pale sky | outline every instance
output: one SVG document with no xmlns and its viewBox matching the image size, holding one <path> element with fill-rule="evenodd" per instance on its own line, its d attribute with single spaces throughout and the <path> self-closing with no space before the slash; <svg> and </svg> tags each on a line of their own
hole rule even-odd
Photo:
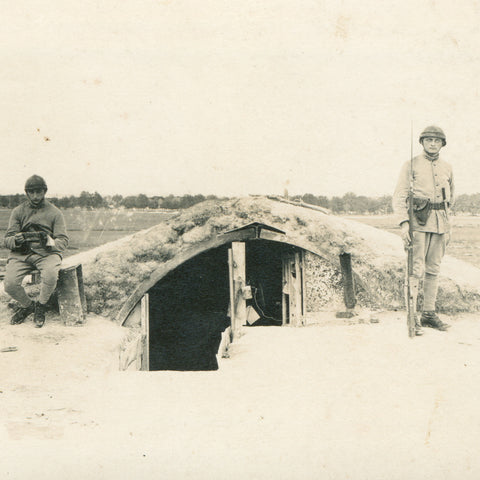
<svg viewBox="0 0 480 480">
<path fill-rule="evenodd" d="M 410 158 L 410 128 L 414 124 L 414 153 L 419 152 L 418 133 L 426 124 L 437 124 L 445 130 L 448 143 L 441 155 L 453 164 L 458 193 L 480 192 L 480 123 L 480 3 L 476 0 L 387 1 L 217 0 L 49 0 L 1 1 L 0 42 L 2 65 L 0 71 L 1 132 L 0 147 L 3 168 L 0 179 L 0 194 L 22 192 L 25 179 L 34 172 L 46 177 L 50 195 L 78 194 L 83 190 L 107 195 L 116 193 L 158 195 L 194 193 L 229 195 L 283 193 L 286 186 L 291 194 L 342 195 L 348 191 L 368 195 L 392 194 L 402 162 Z"/>
</svg>

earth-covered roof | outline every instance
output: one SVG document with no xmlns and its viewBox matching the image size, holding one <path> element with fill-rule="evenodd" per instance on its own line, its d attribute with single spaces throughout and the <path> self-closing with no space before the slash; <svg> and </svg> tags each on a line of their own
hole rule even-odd
<svg viewBox="0 0 480 480">
<path fill-rule="evenodd" d="M 403 283 L 405 256 L 401 240 L 397 235 L 347 219 L 297 205 L 281 202 L 270 198 L 250 196 L 222 201 L 206 201 L 178 213 L 163 223 L 95 249 L 67 258 L 66 264 L 79 262 L 83 264 L 84 279 L 89 311 L 115 318 L 129 297 L 137 290 L 139 285 L 149 280 L 168 263 L 175 266 L 175 259 L 193 252 L 220 242 L 212 241 L 222 235 L 252 223 L 263 224 L 285 233 L 283 241 L 296 245 L 319 255 L 334 265 L 339 265 L 339 254 L 346 252 L 351 254 L 353 268 L 359 285 L 365 292 L 373 307 L 381 309 L 392 309 L 403 308 Z M 443 261 L 438 300 L 439 311 L 449 312 L 479 310 L 480 306 L 480 270 L 465 262 L 448 257 Z"/>
</svg>

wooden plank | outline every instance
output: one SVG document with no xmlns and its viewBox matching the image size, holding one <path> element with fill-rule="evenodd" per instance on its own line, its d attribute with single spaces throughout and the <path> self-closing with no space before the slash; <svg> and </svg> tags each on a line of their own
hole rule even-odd
<svg viewBox="0 0 480 480">
<path fill-rule="evenodd" d="M 231 343 L 231 327 L 229 326 L 226 330 L 222 332 L 221 337 L 221 341 L 217 354 L 218 355 L 222 358 L 229 358 L 229 354 L 228 352 L 229 346 Z"/>
<path fill-rule="evenodd" d="M 80 263 L 76 268 L 77 277 L 78 285 L 80 300 L 82 305 L 82 309 L 85 316 L 87 313 L 87 305 L 84 286 L 82 265 Z"/>
<path fill-rule="evenodd" d="M 131 339 L 127 341 L 123 351 L 120 351 L 120 370 L 144 370 L 142 364 L 145 364 L 144 355 L 147 340 L 145 335 L 146 331 L 145 312 L 146 306 L 142 296 L 142 300 L 138 302 L 125 321 L 124 325 L 129 328 Z"/>
<path fill-rule="evenodd" d="M 315 210 L 323 213 L 328 215 L 332 213 L 329 209 L 314 205 L 306 203 L 300 200 L 296 201 L 290 200 L 288 198 L 284 198 L 276 196 L 267 196 L 268 199 L 274 200 L 285 203 L 301 207 Z"/>
<path fill-rule="evenodd" d="M 232 261 L 233 293 L 234 297 L 233 302 L 234 317 L 233 330 L 233 336 L 234 338 L 238 336 L 242 326 L 246 324 L 247 315 L 246 300 L 244 296 L 243 289 L 246 284 L 246 250 L 244 242 L 232 242 Z"/>
<path fill-rule="evenodd" d="M 137 302 L 137 304 L 131 311 L 125 320 L 124 324 L 122 324 L 126 327 L 135 328 L 140 328 L 141 326 L 141 302 Z"/>
<path fill-rule="evenodd" d="M 285 234 L 285 232 L 277 228 L 270 225 L 259 222 L 252 222 L 248 224 L 225 232 L 227 234 L 234 232 L 238 232 L 243 230 L 254 229 L 254 238 L 260 238 L 259 233 L 264 230 L 278 233 Z"/>
<path fill-rule="evenodd" d="M 348 253 L 344 253 L 339 255 L 342 274 L 342 279 L 344 290 L 344 303 L 348 309 L 353 309 L 356 304 L 355 287 L 351 261 L 351 255 Z"/>
<path fill-rule="evenodd" d="M 298 251 L 292 256 L 291 269 L 291 279 L 292 293 L 290 297 L 291 309 L 291 315 L 292 319 L 291 323 L 293 326 L 297 326 L 301 325 L 302 321 L 301 307 L 302 303 L 301 292 L 301 284 L 300 257 Z"/>
<path fill-rule="evenodd" d="M 127 341 L 124 346 L 119 355 L 119 370 L 123 371 L 126 370 L 138 370 L 139 346 L 142 343 L 141 332 L 136 332 L 131 340 Z M 135 368 L 131 367 L 134 366 Z"/>
<path fill-rule="evenodd" d="M 305 290 L 304 261 L 304 256 L 302 250 L 294 253 L 287 253 L 282 256 L 282 280 L 283 284 L 282 295 L 282 325 L 289 324 L 293 326 L 299 326 L 304 324 L 305 303 L 304 294 Z"/>
<path fill-rule="evenodd" d="M 302 250 L 300 253 L 301 257 L 301 285 L 302 291 L 301 289 L 302 317 L 302 324 L 305 325 L 306 323 L 306 296 L 305 298 L 306 292 L 306 276 L 305 274 L 306 270 L 305 255 L 305 251 Z"/>
<path fill-rule="evenodd" d="M 141 300 L 141 308 L 140 313 L 141 317 L 142 339 L 141 352 L 142 350 L 141 359 L 141 369 L 148 371 L 150 368 L 149 352 L 150 348 L 149 331 L 149 294 L 145 294 Z"/>
<path fill-rule="evenodd" d="M 290 289 L 289 298 L 289 315 L 290 319 L 289 324 L 296 327 L 297 321 L 296 317 L 297 313 L 297 309 L 296 302 L 297 298 L 295 290 L 295 278 L 294 280 L 295 268 L 294 257 L 291 256 L 289 259 L 289 291 Z"/>
<path fill-rule="evenodd" d="M 233 340 L 233 330 L 235 323 L 234 296 L 233 263 L 233 255 L 232 250 L 230 247 L 228 250 L 228 255 L 229 277 L 229 294 L 230 298 L 229 305 L 229 311 L 231 331 L 231 340 Z"/>
<path fill-rule="evenodd" d="M 287 286 L 288 290 L 288 301 L 289 319 L 288 323 L 291 325 L 296 325 L 296 305 L 295 286 L 294 282 L 295 268 L 295 259 L 293 254 L 289 252 L 287 262 L 287 268 L 288 282 Z"/>
<path fill-rule="evenodd" d="M 289 304 L 290 282 L 289 267 L 289 258 L 288 254 L 283 254 L 282 259 L 282 325 L 287 325 L 290 321 L 287 309 L 287 305 Z"/>
</svg>

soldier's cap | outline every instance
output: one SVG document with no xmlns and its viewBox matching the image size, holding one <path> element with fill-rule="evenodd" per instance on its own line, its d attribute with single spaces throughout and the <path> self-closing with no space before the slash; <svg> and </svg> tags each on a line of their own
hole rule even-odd
<svg viewBox="0 0 480 480">
<path fill-rule="evenodd" d="M 25 191 L 33 190 L 34 189 L 41 188 L 47 191 L 47 185 L 44 179 L 40 176 L 36 175 L 33 175 L 27 179 L 25 185 Z"/>
<path fill-rule="evenodd" d="M 442 139 L 443 143 L 443 146 L 445 146 L 447 142 L 446 141 L 446 137 L 442 129 L 439 127 L 432 125 L 425 128 L 420 135 L 419 139 L 419 143 L 422 144 L 423 139 L 429 137 L 438 138 Z"/>
</svg>

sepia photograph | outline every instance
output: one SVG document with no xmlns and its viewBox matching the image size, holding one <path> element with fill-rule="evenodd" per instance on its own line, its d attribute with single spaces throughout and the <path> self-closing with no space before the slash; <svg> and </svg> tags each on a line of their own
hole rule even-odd
<svg viewBox="0 0 480 480">
<path fill-rule="evenodd" d="M 480 143 L 480 2 L 339 0 L 84 0 L 3 2 L 0 20 L 1 58 L 0 295 L 0 478 L 15 480 L 185 480 L 477 480 L 480 476 L 480 408 L 480 164 L 478 150 Z"/>
</svg>

